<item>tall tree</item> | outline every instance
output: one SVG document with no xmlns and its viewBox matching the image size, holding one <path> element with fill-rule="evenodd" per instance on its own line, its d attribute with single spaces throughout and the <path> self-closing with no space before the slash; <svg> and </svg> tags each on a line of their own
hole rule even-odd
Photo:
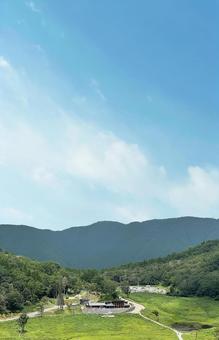
<svg viewBox="0 0 219 340">
<path fill-rule="evenodd" d="M 64 306 L 64 299 L 63 294 L 60 290 L 58 293 L 57 300 L 57 306 L 60 307 L 58 308 L 62 310 Z"/>
<path fill-rule="evenodd" d="M 68 279 L 65 275 L 62 279 L 62 286 L 64 294 L 65 295 L 66 295 L 68 284 Z"/>
<path fill-rule="evenodd" d="M 17 321 L 19 327 L 19 331 L 22 335 L 25 331 L 25 327 L 27 323 L 29 317 L 28 317 L 26 313 L 22 313 Z"/>
</svg>

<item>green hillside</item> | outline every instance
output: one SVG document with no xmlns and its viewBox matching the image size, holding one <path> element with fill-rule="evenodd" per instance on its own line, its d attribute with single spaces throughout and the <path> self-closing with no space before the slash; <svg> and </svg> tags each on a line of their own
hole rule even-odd
<svg viewBox="0 0 219 340">
<path fill-rule="evenodd" d="M 68 291 L 71 295 L 80 292 L 81 289 L 93 290 L 98 293 L 104 295 L 109 295 L 115 293 L 116 285 L 111 281 L 103 277 L 103 275 L 95 270 L 85 270 L 81 271 L 72 269 L 66 269 L 55 263 L 49 262 L 44 262 L 42 263 L 8 253 L 4 252 L 0 252 L 0 313 L 20 311 L 27 307 L 35 304 L 43 298 L 56 298 L 58 294 L 61 290 L 62 294 Z"/>
<path fill-rule="evenodd" d="M 219 239 L 219 220 L 189 217 L 159 220 L 154 220 L 143 222 L 136 222 L 125 225 L 117 222 L 99 222 L 86 227 L 74 227 L 61 231 L 55 231 L 32 228 L 27 226 L 9 225 L 0 225 L 0 247 L 8 251 L 42 261 L 54 261 L 64 266 L 76 268 L 105 268 L 119 265 L 167 255 L 173 252 L 181 251 L 191 246 L 196 245 L 206 240 L 215 239 Z"/>
<path fill-rule="evenodd" d="M 114 268 L 105 272 L 108 276 L 121 283 L 126 283 L 133 285 L 140 284 L 144 285 L 149 284 L 161 284 L 170 287 L 170 294 L 174 295 L 189 296 L 208 296 L 219 299 L 219 241 L 217 240 L 204 242 L 198 246 L 189 249 L 183 252 L 170 255 L 166 257 L 122 266 L 119 268 Z"/>
<path fill-rule="evenodd" d="M 54 298 L 57 296 L 58 287 L 60 280 L 64 278 L 69 289 L 74 289 L 80 286 L 80 275 L 79 271 L 73 270 L 68 270 L 61 267 L 57 264 L 50 262 L 41 263 L 30 259 L 3 252 L 0 252 L 0 312 L 11 311 L 18 311 L 31 304 L 34 304 L 43 297 Z"/>
</svg>

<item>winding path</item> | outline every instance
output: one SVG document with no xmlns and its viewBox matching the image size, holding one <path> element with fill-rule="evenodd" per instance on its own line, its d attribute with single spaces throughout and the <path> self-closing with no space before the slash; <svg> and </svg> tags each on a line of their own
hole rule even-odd
<svg viewBox="0 0 219 340">
<path fill-rule="evenodd" d="M 178 339 L 179 340 L 183 340 L 183 334 L 175 329 L 168 326 L 152 319 L 148 317 L 144 316 L 141 312 L 146 308 L 144 306 L 132 300 L 126 299 L 129 302 L 134 305 L 135 309 L 131 311 L 128 313 L 137 314 L 142 317 L 142 318 L 146 320 L 154 323 L 162 327 L 170 330 L 175 333 Z"/>
</svg>

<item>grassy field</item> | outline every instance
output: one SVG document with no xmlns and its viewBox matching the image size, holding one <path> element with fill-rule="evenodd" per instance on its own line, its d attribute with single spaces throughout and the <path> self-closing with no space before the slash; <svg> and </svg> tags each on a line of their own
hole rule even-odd
<svg viewBox="0 0 219 340">
<path fill-rule="evenodd" d="M 46 315 L 41 318 L 29 319 L 27 326 L 27 331 L 22 337 L 18 334 L 18 330 L 16 322 L 12 322 L 0 323 L 0 340 L 17 340 L 15 339 L 33 340 L 37 339 L 48 340 L 52 339 L 57 340 L 72 340 L 70 339 L 85 340 L 91 339 L 98 340 L 144 340 L 177 340 L 176 335 L 172 332 L 143 319 L 139 316 L 127 314 L 121 314 L 111 318 L 94 315 L 86 315 L 76 311 L 74 315 L 69 311 L 64 312 L 51 315 Z M 204 330 L 190 332 L 183 335 L 184 340 L 213 340 L 219 339 L 219 332 L 216 337 L 216 332 L 219 327 L 219 302 L 213 300 L 208 298 L 186 298 L 165 296 L 156 294 L 140 293 L 131 294 L 131 298 L 145 306 L 143 313 L 153 319 L 158 320 L 152 312 L 155 310 L 159 311 L 159 322 L 172 326 L 175 323 L 194 323 L 206 324 L 214 326 L 213 328 Z"/>
<path fill-rule="evenodd" d="M 21 311 L 27 313 L 37 311 L 38 306 L 37 302 L 36 304 L 32 304 L 28 306 L 24 306 L 23 310 Z M 13 317 L 20 314 L 19 312 L 17 313 L 1 313 L 0 316 L 0 320 L 5 320 L 3 319 Z M 56 299 L 48 299 L 47 303 L 44 306 L 44 308 L 48 308 L 52 307 L 56 305 Z M 1 336 L 0 339 L 1 340 Z"/>
<path fill-rule="evenodd" d="M 70 339 L 85 340 L 91 339 L 98 340 L 109 340 L 113 339 L 118 340 L 162 340 L 177 340 L 176 336 L 170 331 L 169 331 L 145 321 L 138 316 L 125 314 L 116 316 L 112 318 L 103 317 L 94 315 L 86 315 L 82 314 L 74 315 L 70 315 L 67 311 L 63 314 L 52 316 L 45 316 L 42 318 L 29 319 L 27 326 L 27 332 L 22 337 L 18 335 L 16 322 L 9 322 L 0 324 L 0 340 L 7 340 L 26 339 L 33 340 L 37 339 L 46 340 L 52 339 L 55 340 L 72 340 Z"/>
<path fill-rule="evenodd" d="M 174 297 L 162 295 L 155 294 L 141 293 L 135 293 L 131 294 L 131 298 L 136 301 L 144 305 L 145 307 L 143 314 L 153 319 L 157 320 L 152 311 L 156 310 L 159 311 L 159 320 L 160 322 L 171 326 L 175 323 L 185 323 L 187 324 L 192 323 L 207 324 L 213 326 L 214 328 L 206 330 L 201 330 L 197 332 L 197 340 L 207 339 L 205 340 L 219 339 L 215 335 L 216 330 L 219 326 L 219 302 L 213 300 L 209 298 L 198 298 Z M 191 332 L 184 335 L 184 340 L 196 340 L 196 332 Z"/>
</svg>

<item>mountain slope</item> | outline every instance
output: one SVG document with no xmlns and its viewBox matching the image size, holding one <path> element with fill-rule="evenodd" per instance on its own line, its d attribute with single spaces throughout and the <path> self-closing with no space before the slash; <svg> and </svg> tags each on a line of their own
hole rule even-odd
<svg viewBox="0 0 219 340">
<path fill-rule="evenodd" d="M 0 225 L 0 248 L 10 251 L 20 255 L 24 255 L 39 260 L 52 260 L 66 266 L 78 268 L 97 268 L 110 267 L 130 262 L 134 262 L 166 255 L 176 251 L 181 251 L 190 246 L 198 244 L 206 240 L 215 239 L 219 238 L 219 220 L 214 219 L 187 217 L 179 218 L 130 223 L 126 225 L 118 222 L 99 222 L 86 227 L 75 227 L 60 231 L 55 231 L 38 229 L 26 226 L 8 225 Z"/>
<path fill-rule="evenodd" d="M 0 314 L 8 311 L 12 312 L 22 310 L 25 304 L 28 305 L 36 303 L 43 297 L 50 297 L 55 298 L 59 289 L 61 280 L 65 279 L 66 284 L 65 288 L 67 287 L 72 290 L 76 290 L 81 288 L 81 271 L 72 269 L 65 269 L 55 263 L 49 262 L 45 262 L 41 263 L 22 256 L 18 256 L 8 253 L 0 251 Z"/>
<path fill-rule="evenodd" d="M 166 257 L 146 261 L 138 263 L 133 263 L 122 266 L 118 268 L 113 268 L 105 271 L 105 275 L 121 283 L 134 285 L 139 284 L 143 285 L 148 284 L 160 284 L 171 287 L 170 292 L 173 295 L 194 296 L 209 296 L 219 299 L 219 240 L 205 241 L 201 245 L 193 247 L 181 253 L 175 253 Z"/>
</svg>

